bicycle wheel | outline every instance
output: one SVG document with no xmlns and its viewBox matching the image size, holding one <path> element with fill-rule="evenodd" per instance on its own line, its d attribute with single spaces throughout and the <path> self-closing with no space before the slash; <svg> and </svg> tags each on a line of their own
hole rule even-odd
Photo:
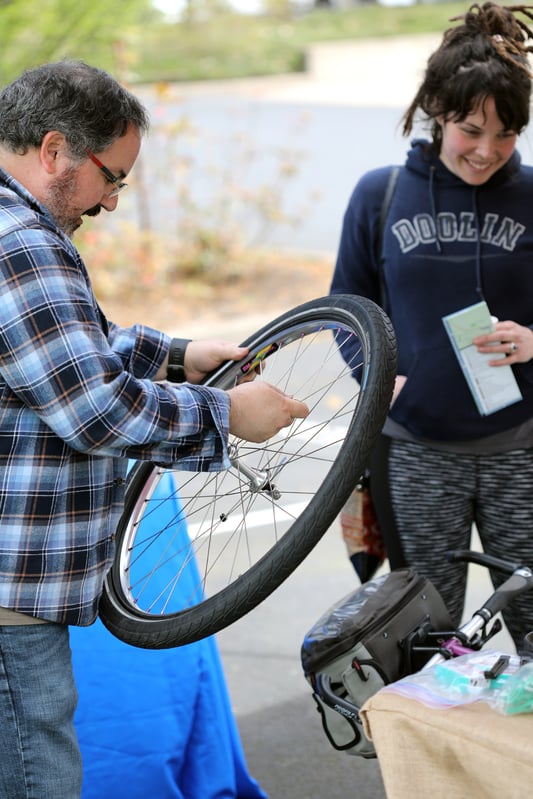
<svg viewBox="0 0 533 799">
<path fill-rule="evenodd" d="M 217 632 L 249 612 L 275 590 L 305 558 L 333 522 L 363 470 L 369 452 L 382 427 L 389 406 L 396 369 L 395 337 L 388 319 L 378 306 L 366 299 L 339 295 L 310 301 L 280 316 L 243 343 L 251 349 L 245 363 L 225 363 L 205 384 L 228 390 L 251 367 L 260 372 L 255 379 L 264 379 L 308 404 L 311 414 L 304 420 L 296 420 L 268 442 L 259 445 L 234 439 L 230 443 L 231 468 L 221 472 L 197 473 L 165 469 L 149 463 L 137 463 L 130 472 L 123 514 L 116 533 L 116 557 L 105 583 L 99 614 L 113 635 L 135 646 L 154 649 L 185 645 Z"/>
</svg>

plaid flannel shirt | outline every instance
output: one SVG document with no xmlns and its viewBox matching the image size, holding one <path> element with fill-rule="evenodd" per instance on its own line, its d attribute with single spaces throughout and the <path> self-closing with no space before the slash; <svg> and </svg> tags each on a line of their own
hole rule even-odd
<svg viewBox="0 0 533 799">
<path fill-rule="evenodd" d="M 187 469 L 212 470 L 227 468 L 229 398 L 225 392 L 187 384 L 177 386 L 152 381 L 168 350 L 169 336 L 139 325 L 126 329 L 108 323 L 97 305 L 85 267 L 72 242 L 58 229 L 47 211 L 12 178 L 0 171 L 0 606 L 59 623 L 86 625 L 94 621 L 104 578 L 112 561 L 114 532 L 122 509 L 128 459 L 150 460 Z"/>
</svg>

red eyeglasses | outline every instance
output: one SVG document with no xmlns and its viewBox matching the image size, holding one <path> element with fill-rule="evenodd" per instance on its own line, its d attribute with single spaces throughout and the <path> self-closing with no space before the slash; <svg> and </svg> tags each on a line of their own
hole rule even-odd
<svg viewBox="0 0 533 799">
<path fill-rule="evenodd" d="M 112 173 L 88 148 L 85 148 L 85 152 L 94 164 L 102 171 L 105 176 L 115 187 L 107 196 L 110 198 L 117 196 L 129 185 L 123 181 Z"/>
</svg>

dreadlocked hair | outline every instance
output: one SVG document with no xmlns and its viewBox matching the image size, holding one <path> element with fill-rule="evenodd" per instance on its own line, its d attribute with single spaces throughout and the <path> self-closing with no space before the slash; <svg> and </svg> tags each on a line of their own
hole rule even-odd
<svg viewBox="0 0 533 799">
<path fill-rule="evenodd" d="M 532 77 L 528 54 L 533 52 L 533 32 L 527 24 L 516 16 L 518 12 L 533 21 L 533 6 L 520 5 L 504 7 L 492 2 L 473 4 L 465 14 L 451 19 L 463 23 L 445 30 L 441 44 L 428 60 L 424 79 L 415 97 L 403 117 L 403 135 L 411 134 L 417 112 L 421 112 L 426 121 L 430 121 L 434 149 L 441 150 L 442 128 L 436 117 L 461 122 L 489 96 L 493 97 L 498 115 L 506 129 L 519 134 L 528 125 Z"/>
</svg>

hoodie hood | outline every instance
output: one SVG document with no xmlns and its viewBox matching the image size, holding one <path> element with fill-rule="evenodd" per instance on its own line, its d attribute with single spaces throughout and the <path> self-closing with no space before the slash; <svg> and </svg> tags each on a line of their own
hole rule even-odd
<svg viewBox="0 0 533 799">
<path fill-rule="evenodd" d="M 447 168 L 433 148 L 430 141 L 422 139 L 414 139 L 411 144 L 411 148 L 408 153 L 405 168 L 436 182 L 441 186 L 451 187 L 455 186 L 463 188 L 469 185 Z M 471 186 L 470 189 L 492 189 L 504 184 L 520 172 L 521 156 L 516 149 L 509 160 L 486 182 L 477 186 Z"/>
</svg>

